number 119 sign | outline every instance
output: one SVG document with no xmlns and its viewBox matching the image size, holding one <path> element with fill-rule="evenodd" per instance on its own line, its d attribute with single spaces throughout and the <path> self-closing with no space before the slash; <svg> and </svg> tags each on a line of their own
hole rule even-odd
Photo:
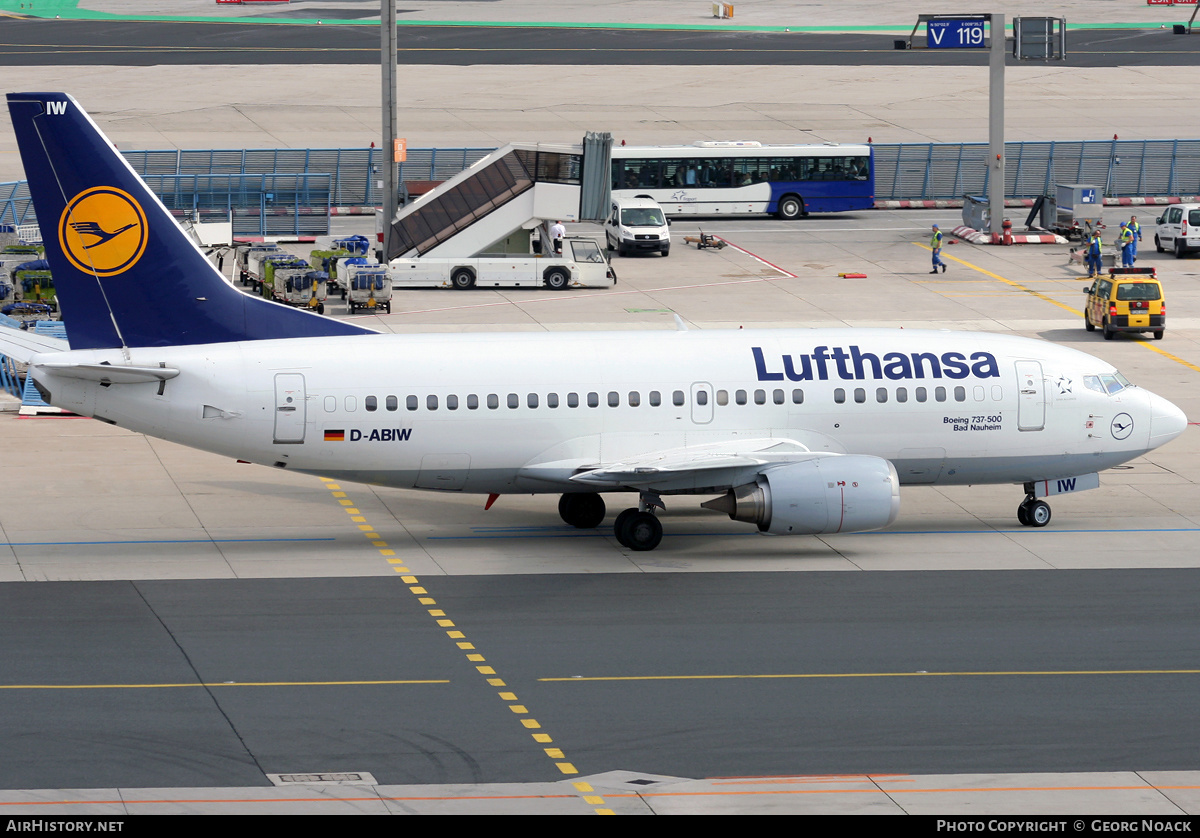
<svg viewBox="0 0 1200 838">
<path fill-rule="evenodd" d="M 956 20 L 951 19 L 927 21 L 927 48 L 983 48 L 987 46 L 985 42 L 985 20 Z"/>
</svg>

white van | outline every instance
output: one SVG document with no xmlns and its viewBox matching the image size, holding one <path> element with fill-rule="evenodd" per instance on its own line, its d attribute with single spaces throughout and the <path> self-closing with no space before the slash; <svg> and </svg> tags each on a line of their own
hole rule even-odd
<svg viewBox="0 0 1200 838">
<path fill-rule="evenodd" d="M 644 197 L 628 198 L 613 197 L 610 213 L 605 225 L 605 229 L 608 249 L 617 251 L 619 255 L 625 256 L 635 252 L 658 252 L 664 257 L 669 254 L 670 242 L 669 223 L 661 207 L 652 199 Z"/>
<path fill-rule="evenodd" d="M 1169 207 L 1157 220 L 1155 240 L 1157 252 L 1173 251 L 1176 257 L 1181 258 L 1187 252 L 1200 251 L 1200 204 L 1177 204 Z"/>
</svg>

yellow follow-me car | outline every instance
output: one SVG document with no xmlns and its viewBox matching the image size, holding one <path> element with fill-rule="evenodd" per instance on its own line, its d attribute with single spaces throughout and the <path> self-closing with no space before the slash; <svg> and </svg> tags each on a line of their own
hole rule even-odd
<svg viewBox="0 0 1200 838">
<path fill-rule="evenodd" d="M 1101 327 L 1106 340 L 1111 340 L 1117 332 L 1151 332 L 1155 339 L 1163 339 L 1165 327 L 1165 298 L 1162 285 L 1158 279 L 1154 268 L 1112 268 L 1107 277 L 1098 277 L 1086 291 L 1087 299 L 1084 314 L 1086 330 L 1091 331 Z"/>
</svg>

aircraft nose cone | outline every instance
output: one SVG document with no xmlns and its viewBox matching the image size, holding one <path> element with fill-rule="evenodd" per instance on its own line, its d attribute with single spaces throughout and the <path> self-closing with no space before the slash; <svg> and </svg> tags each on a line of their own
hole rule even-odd
<svg viewBox="0 0 1200 838">
<path fill-rule="evenodd" d="M 1151 422 L 1149 443 L 1152 448 L 1158 447 L 1174 439 L 1181 434 L 1187 425 L 1187 418 L 1181 409 L 1166 399 L 1156 395 L 1151 394 Z"/>
</svg>

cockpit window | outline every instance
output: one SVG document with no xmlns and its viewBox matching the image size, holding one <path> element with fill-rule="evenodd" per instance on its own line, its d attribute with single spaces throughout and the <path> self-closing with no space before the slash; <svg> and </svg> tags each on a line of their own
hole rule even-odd
<svg viewBox="0 0 1200 838">
<path fill-rule="evenodd" d="M 1133 385 L 1120 373 L 1082 376 L 1084 385 L 1088 389 L 1107 394 L 1115 394 Z"/>
<path fill-rule="evenodd" d="M 1121 391 L 1125 385 L 1120 381 L 1116 375 L 1102 375 L 1101 379 L 1107 393 L 1114 394 Z"/>
</svg>

